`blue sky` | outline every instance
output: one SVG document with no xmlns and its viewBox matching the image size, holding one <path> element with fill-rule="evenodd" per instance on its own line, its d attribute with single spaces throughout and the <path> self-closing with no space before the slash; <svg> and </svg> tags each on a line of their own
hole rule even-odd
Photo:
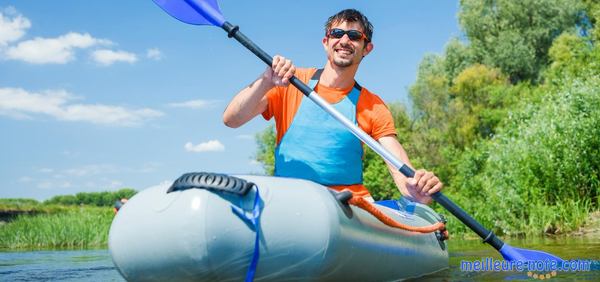
<svg viewBox="0 0 600 282">
<path fill-rule="evenodd" d="M 0 198 L 34 198 L 42 201 L 54 195 L 111 190 L 129 187 L 139 190 L 172 181 L 184 172 L 201 171 L 228 173 L 263 173 L 262 167 L 253 160 L 256 149 L 254 135 L 270 124 L 257 118 L 238 130 L 224 127 L 221 117 L 224 107 L 234 94 L 257 77 L 265 68 L 262 62 L 218 28 L 187 25 L 168 16 L 150 0 L 140 1 L 105 0 L 101 1 L 58 0 L 54 1 L 0 0 Z M 388 102 L 407 102 L 407 88 L 413 83 L 420 60 L 426 53 L 441 53 L 448 39 L 462 35 L 457 22 L 458 1 L 243 1 L 223 0 L 219 4 L 227 20 L 240 26 L 241 31 L 271 55 L 280 54 L 290 58 L 300 67 L 323 66 L 325 58 L 321 43 L 324 21 L 331 15 L 344 8 L 356 8 L 366 14 L 374 25 L 374 51 L 363 61 L 356 80 Z"/>
</svg>

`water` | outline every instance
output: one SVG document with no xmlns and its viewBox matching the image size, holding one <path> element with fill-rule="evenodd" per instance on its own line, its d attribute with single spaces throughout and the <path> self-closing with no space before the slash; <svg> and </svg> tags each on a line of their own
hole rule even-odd
<svg viewBox="0 0 600 282">
<path fill-rule="evenodd" d="M 115 268 L 110 257 L 108 250 L 60 250 L 53 251 L 0 252 L 0 281 L 124 281 Z M 417 279 L 419 281 L 537 281 L 542 276 L 550 273 L 529 273 L 537 275 L 537 279 L 528 277 L 526 272 L 469 272 L 461 271 L 460 267 L 461 261 L 466 260 L 473 261 L 488 257 L 500 259 L 499 255 L 490 247 L 482 244 L 476 240 L 465 240 L 451 239 L 450 244 L 450 264 L 448 269 Z M 550 281 L 600 281 L 600 238 L 590 238 L 576 237 L 572 238 L 526 240 L 518 240 L 506 241 L 512 246 L 545 251 L 559 256 L 565 259 L 589 259 L 596 260 L 590 272 L 559 272 L 552 276 Z"/>
<path fill-rule="evenodd" d="M 108 250 L 60 250 L 58 251 L 36 251 L 14 252 L 0 252 L 0 281 L 125 281 L 120 275 L 114 266 Z"/>
<path fill-rule="evenodd" d="M 550 275 L 550 281 L 600 281 L 600 237 L 591 238 L 589 237 L 561 237 L 552 239 L 548 238 L 543 239 L 541 238 L 525 240 L 506 240 L 506 243 L 514 247 L 543 251 L 552 254 L 556 255 L 566 260 L 578 259 L 585 260 L 593 260 L 591 267 L 592 271 L 568 272 L 556 272 L 554 277 L 552 273 L 544 272 L 530 272 L 530 277 L 526 271 L 520 272 L 491 271 L 477 272 L 462 271 L 460 266 L 462 261 L 480 261 L 485 258 L 493 258 L 498 260 L 502 259 L 500 254 L 494 249 L 488 245 L 482 244 L 480 240 L 451 240 L 449 249 L 450 257 L 449 268 L 429 276 L 417 279 L 420 281 L 533 281 L 548 280 L 545 275 Z M 537 275 L 536 279 L 532 278 L 533 275 Z M 543 274 L 545 279 L 540 279 Z"/>
</svg>

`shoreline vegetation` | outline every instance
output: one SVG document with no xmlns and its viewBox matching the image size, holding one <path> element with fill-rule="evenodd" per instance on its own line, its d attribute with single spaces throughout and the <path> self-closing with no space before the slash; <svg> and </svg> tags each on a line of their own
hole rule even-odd
<svg viewBox="0 0 600 282">
<path fill-rule="evenodd" d="M 57 196 L 43 202 L 39 202 L 32 199 L 0 199 L 0 250 L 42 249 L 65 248 L 75 249 L 100 248 L 106 248 L 108 240 L 108 232 L 114 216 L 113 205 L 116 200 L 123 198 L 129 198 L 137 192 L 131 189 L 123 189 L 115 192 L 79 193 L 77 195 Z"/>
<path fill-rule="evenodd" d="M 56 199 L 72 199 L 77 196 L 58 196 L 42 203 L 32 199 L 0 199 L 0 251 L 59 249 L 76 249 L 107 248 L 109 228 L 115 215 L 112 204 L 108 206 L 109 199 L 129 198 L 135 194 L 134 190 L 124 189 L 116 192 L 88 193 L 81 193 L 77 195 L 86 197 L 89 201 L 85 202 L 63 201 L 62 203 Z M 573 236 L 600 237 L 600 210 L 589 214 L 587 219 L 574 231 L 554 234 L 550 237 Z M 453 237 L 467 240 L 472 239 L 479 239 L 474 233 L 457 228 L 456 224 L 451 224 L 449 228 Z M 106 201 L 100 205 L 96 205 L 88 199 L 94 199 L 103 194 Z M 516 238 L 524 236 L 512 236 Z"/>
</svg>

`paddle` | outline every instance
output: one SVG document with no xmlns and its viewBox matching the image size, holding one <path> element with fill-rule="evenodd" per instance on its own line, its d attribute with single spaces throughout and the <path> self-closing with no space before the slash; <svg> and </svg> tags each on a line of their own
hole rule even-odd
<svg viewBox="0 0 600 282">
<path fill-rule="evenodd" d="M 197 25 L 211 25 L 220 27 L 226 31 L 229 38 L 233 37 L 268 65 L 272 66 L 272 57 L 266 53 L 240 32 L 238 27 L 226 21 L 221 13 L 216 0 L 152 0 L 170 15 L 185 23 Z M 541 251 L 521 249 L 512 247 L 502 241 L 492 232 L 488 230 L 439 191 L 430 196 L 481 237 L 485 243 L 489 244 L 499 251 L 506 260 L 518 260 L 522 261 L 535 260 L 563 261 L 558 257 Z M 341 123 L 357 137 L 387 161 L 392 164 L 402 173 L 409 178 L 414 176 L 414 170 L 392 155 L 376 141 L 336 110 L 309 87 L 294 76 L 290 79 L 290 83 L 296 87 L 305 95 Z"/>
</svg>

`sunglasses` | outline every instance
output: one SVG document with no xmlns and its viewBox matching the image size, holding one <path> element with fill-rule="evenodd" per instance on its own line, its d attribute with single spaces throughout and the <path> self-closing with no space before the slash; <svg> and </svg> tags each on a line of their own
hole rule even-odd
<svg viewBox="0 0 600 282">
<path fill-rule="evenodd" d="M 327 36 L 331 38 L 339 39 L 343 37 L 346 33 L 347 34 L 349 39 L 353 41 L 356 41 L 364 39 L 368 42 L 370 41 L 366 36 L 365 34 L 357 30 L 346 30 L 335 28 L 329 30 Z"/>
</svg>

